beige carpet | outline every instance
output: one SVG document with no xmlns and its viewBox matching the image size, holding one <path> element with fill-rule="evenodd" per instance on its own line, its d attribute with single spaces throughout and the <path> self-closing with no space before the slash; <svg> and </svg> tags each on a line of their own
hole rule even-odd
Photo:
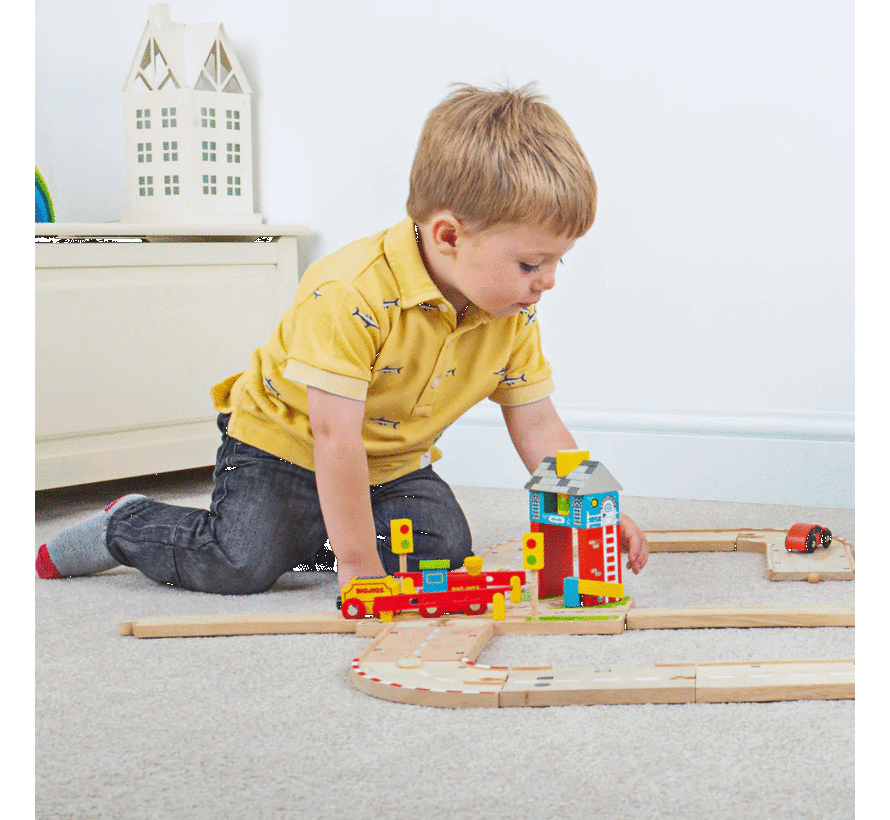
<svg viewBox="0 0 890 820">
<path fill-rule="evenodd" d="M 333 573 L 289 573 L 269 593 L 247 597 L 210 596 L 157 585 L 130 569 L 120 568 L 93 578 L 36 582 L 36 817 L 47 820 L 70 818 L 252 818 L 340 820 L 528 818 L 848 818 L 853 816 L 854 705 L 853 701 L 567 707 L 455 711 L 382 702 L 356 691 L 348 677 L 350 661 L 367 643 L 353 634 L 150 640 L 119 637 L 118 621 L 154 615 L 330 610 L 337 592 Z M 854 629 L 663 630 L 588 637 L 503 637 L 493 640 L 478 662 L 515 665 L 548 662 L 558 666 L 634 665 L 683 661 L 853 657 Z M 756 554 L 661 554 L 653 555 L 643 574 L 624 578 L 638 606 L 845 605 L 854 601 L 854 582 L 767 582 L 763 557 Z M 621 510 L 645 528 L 787 527 L 797 521 L 813 521 L 852 541 L 854 511 L 623 497 Z M 137 489 L 164 500 L 203 507 L 209 499 L 207 472 L 37 493 L 36 545 L 122 493 Z M 476 549 L 518 537 L 526 530 L 526 492 L 456 488 L 474 531 Z"/>
</svg>

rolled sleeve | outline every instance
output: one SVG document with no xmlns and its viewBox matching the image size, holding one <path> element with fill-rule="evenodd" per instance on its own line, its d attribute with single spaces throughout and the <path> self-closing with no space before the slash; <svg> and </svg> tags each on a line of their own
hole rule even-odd
<svg viewBox="0 0 890 820">
<path fill-rule="evenodd" d="M 294 360 L 289 360 L 284 367 L 283 375 L 290 380 L 311 387 L 317 388 L 336 395 L 361 401 L 366 401 L 368 390 L 368 383 L 363 380 L 337 374 Z"/>
<path fill-rule="evenodd" d="M 380 342 L 380 321 L 358 291 L 346 282 L 333 281 L 319 287 L 299 307 L 295 314 L 293 332 L 282 374 L 288 379 L 350 398 L 365 400 Z"/>
<path fill-rule="evenodd" d="M 547 397 L 553 393 L 556 387 L 550 376 L 541 381 L 528 385 L 503 389 L 499 387 L 490 397 L 493 402 L 503 406 L 516 406 L 533 403 Z"/>
</svg>

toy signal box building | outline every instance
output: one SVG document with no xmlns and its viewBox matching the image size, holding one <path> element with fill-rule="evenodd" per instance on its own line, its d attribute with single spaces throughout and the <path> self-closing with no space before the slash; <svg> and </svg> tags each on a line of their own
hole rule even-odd
<svg viewBox="0 0 890 820">
<path fill-rule="evenodd" d="M 619 508 L 619 492 L 622 488 L 601 462 L 589 460 L 589 452 L 574 451 L 559 451 L 555 457 L 545 457 L 525 486 L 529 493 L 530 531 L 544 533 L 544 564 L 539 577 L 539 592 L 542 597 L 562 596 L 571 585 L 565 581 L 575 582 L 574 589 L 595 594 L 584 594 L 584 604 L 605 603 L 622 597 Z M 578 574 L 574 576 L 573 545 L 577 538 Z M 616 597 L 609 596 L 603 592 L 614 592 Z"/>
<path fill-rule="evenodd" d="M 138 223 L 150 221 L 186 223 L 260 224 L 263 218 L 253 211 L 253 158 L 251 104 L 252 89 L 221 23 L 188 24 L 171 23 L 168 4 L 149 5 L 149 17 L 123 87 L 126 148 L 126 183 L 129 206 L 121 221 Z"/>
</svg>

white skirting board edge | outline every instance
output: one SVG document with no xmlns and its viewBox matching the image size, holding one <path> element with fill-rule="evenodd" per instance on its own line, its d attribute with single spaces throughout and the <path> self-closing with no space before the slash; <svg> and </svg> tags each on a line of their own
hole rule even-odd
<svg viewBox="0 0 890 820">
<path fill-rule="evenodd" d="M 854 508 L 854 442 L 852 414 L 804 416 L 726 416 L 632 411 L 627 413 L 561 409 L 561 415 L 581 448 L 590 450 L 591 458 L 604 462 L 628 495 L 840 508 Z M 38 443 L 36 489 L 212 464 L 220 438 L 212 418 L 189 424 L 96 437 L 96 441 Z M 435 465 L 438 473 L 452 485 L 465 486 L 522 488 L 529 477 L 513 448 L 498 407 L 479 404 L 446 431 L 439 443 L 445 457 Z"/>
<path fill-rule="evenodd" d="M 603 411 L 560 407 L 560 414 L 581 448 L 590 450 L 592 459 L 604 462 L 628 495 L 639 496 L 844 508 L 854 508 L 854 422 L 852 413 L 798 415 L 788 414 L 747 415 L 645 411 Z M 438 443 L 445 457 L 435 465 L 438 473 L 453 485 L 523 488 L 528 475 L 511 444 L 499 408 L 483 402 L 449 428 Z"/>
</svg>

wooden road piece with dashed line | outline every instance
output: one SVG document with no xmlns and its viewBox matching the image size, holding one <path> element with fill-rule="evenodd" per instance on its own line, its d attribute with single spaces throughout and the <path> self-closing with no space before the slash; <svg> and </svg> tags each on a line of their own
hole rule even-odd
<svg viewBox="0 0 890 820">
<path fill-rule="evenodd" d="M 696 701 L 710 703 L 745 702 L 816 699 L 821 700 L 854 699 L 855 695 L 854 674 L 855 665 L 852 659 L 837 660 L 743 662 L 731 663 L 700 663 L 696 665 Z"/>
</svg>

